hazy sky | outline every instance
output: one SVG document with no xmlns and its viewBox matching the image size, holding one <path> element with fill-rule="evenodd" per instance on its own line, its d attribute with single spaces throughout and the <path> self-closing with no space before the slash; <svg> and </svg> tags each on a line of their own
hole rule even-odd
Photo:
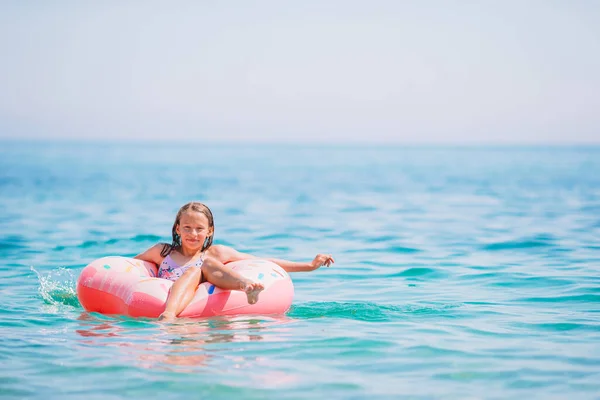
<svg viewBox="0 0 600 400">
<path fill-rule="evenodd" d="M 67 138 L 106 139 L 291 141 L 300 142 L 457 143 L 600 143 L 600 0 L 449 1 L 188 1 L 175 2 L 133 1 L 7 1 L 0 2 L 0 138 Z"/>
</svg>

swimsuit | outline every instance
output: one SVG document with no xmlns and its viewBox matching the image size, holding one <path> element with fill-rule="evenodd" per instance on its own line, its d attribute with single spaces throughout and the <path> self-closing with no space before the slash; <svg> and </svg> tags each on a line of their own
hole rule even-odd
<svg viewBox="0 0 600 400">
<path fill-rule="evenodd" d="M 181 277 L 185 271 L 192 267 L 201 267 L 203 263 L 204 259 L 204 254 L 203 252 L 198 261 L 194 264 L 180 266 L 171 258 L 170 254 L 165 257 L 162 262 L 158 270 L 157 276 L 160 278 L 166 279 L 174 281 Z"/>
</svg>

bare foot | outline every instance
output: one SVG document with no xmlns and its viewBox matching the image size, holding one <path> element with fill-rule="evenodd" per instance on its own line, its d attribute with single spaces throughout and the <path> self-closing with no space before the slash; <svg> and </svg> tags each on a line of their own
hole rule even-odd
<svg viewBox="0 0 600 400">
<path fill-rule="evenodd" d="M 163 321 L 170 322 L 176 319 L 176 317 L 175 313 L 171 312 L 166 312 L 165 310 L 158 318 L 158 320 Z"/>
<path fill-rule="evenodd" d="M 256 282 L 248 282 L 243 290 L 246 293 L 248 302 L 250 304 L 255 304 L 258 300 L 259 295 L 262 290 L 264 290 L 264 286 L 262 283 Z"/>
</svg>

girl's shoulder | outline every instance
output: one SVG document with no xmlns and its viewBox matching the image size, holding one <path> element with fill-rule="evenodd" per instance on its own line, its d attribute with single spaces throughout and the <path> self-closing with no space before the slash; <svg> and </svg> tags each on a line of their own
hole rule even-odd
<svg viewBox="0 0 600 400">
<path fill-rule="evenodd" d="M 232 248 L 224 245 L 211 245 L 206 251 L 206 256 L 208 256 L 218 260 L 222 262 L 225 262 L 229 257 L 229 256 L 233 250 Z"/>
<path fill-rule="evenodd" d="M 231 262 L 248 259 L 252 259 L 257 257 L 250 254 L 242 253 L 231 247 L 223 245 L 212 245 L 207 251 L 207 255 L 216 259 L 221 262 L 225 264 Z"/>
<path fill-rule="evenodd" d="M 158 243 L 153 247 L 158 251 L 159 251 L 162 257 L 165 257 L 172 252 L 176 250 L 175 247 L 168 243 Z"/>
<path fill-rule="evenodd" d="M 165 257 L 170 254 L 173 248 L 170 244 L 164 243 L 157 243 L 148 249 L 144 252 L 134 257 L 134 258 L 155 263 L 156 265 L 160 264 Z"/>
</svg>

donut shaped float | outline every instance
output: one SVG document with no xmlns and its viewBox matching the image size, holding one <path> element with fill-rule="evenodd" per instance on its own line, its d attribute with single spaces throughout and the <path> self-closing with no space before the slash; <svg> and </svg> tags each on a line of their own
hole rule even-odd
<svg viewBox="0 0 600 400">
<path fill-rule="evenodd" d="M 78 299 L 86 311 L 112 315 L 157 318 L 164 310 L 167 297 L 173 281 L 157 278 L 157 266 L 151 263 L 131 258 L 114 256 L 97 259 L 85 267 L 78 278 L 76 287 Z M 257 303 L 250 305 L 244 292 L 238 291 L 223 290 L 207 282 L 200 284 L 193 299 L 179 315 L 181 317 L 196 318 L 223 315 L 260 315 L 283 314 L 290 308 L 294 293 L 293 284 L 287 272 L 277 265 L 267 260 L 253 259 L 233 262 L 226 265 L 246 277 L 264 284 L 265 289 L 261 292 Z"/>
</svg>

